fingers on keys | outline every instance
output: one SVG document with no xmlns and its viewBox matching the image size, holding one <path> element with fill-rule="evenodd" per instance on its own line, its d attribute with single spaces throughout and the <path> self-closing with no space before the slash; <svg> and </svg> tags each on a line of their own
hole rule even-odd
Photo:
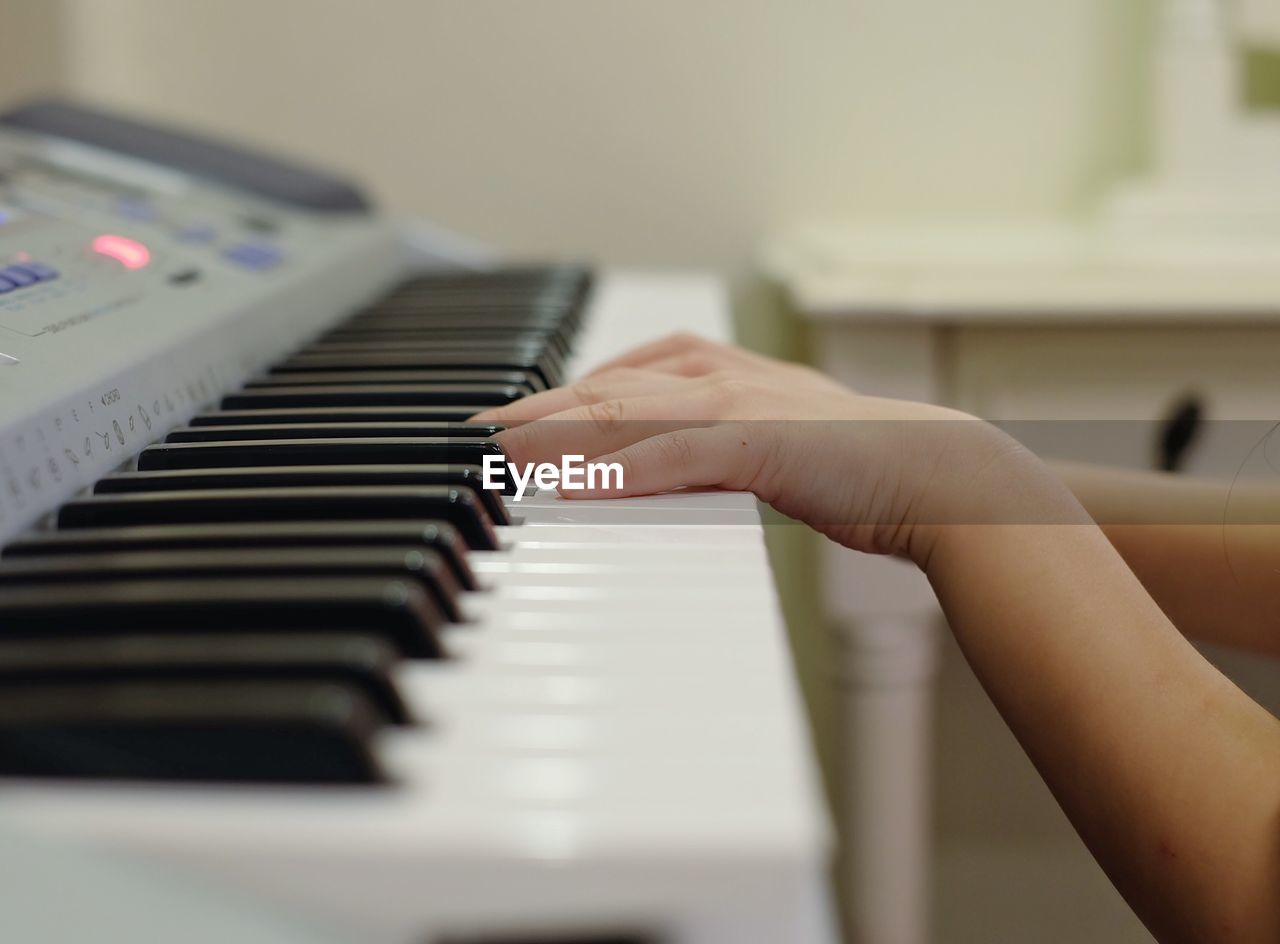
<svg viewBox="0 0 1280 944">
<path fill-rule="evenodd" d="M 660 394 L 677 388 L 683 380 L 663 374 L 629 368 L 621 368 L 606 375 L 589 378 L 567 386 L 556 388 L 521 399 L 501 407 L 487 410 L 472 417 L 471 423 L 491 423 L 510 427 L 551 417 L 563 412 L 621 398 Z"/>
<path fill-rule="evenodd" d="M 709 390 L 683 390 L 675 393 L 605 399 L 550 415 L 537 422 L 509 428 L 495 437 L 513 463 L 557 462 L 565 455 L 581 455 L 590 460 L 657 435 L 684 429 L 712 425 L 716 419 Z"/>
<path fill-rule="evenodd" d="M 735 490 L 755 491 L 767 461 L 769 446 L 766 437 L 740 424 L 724 424 L 715 426 L 675 429 L 640 440 L 615 452 L 597 457 L 596 462 L 620 466 L 622 484 L 617 487 L 565 491 L 564 497 L 572 499 L 619 498 L 660 493 L 683 487 L 719 487 Z"/>
</svg>

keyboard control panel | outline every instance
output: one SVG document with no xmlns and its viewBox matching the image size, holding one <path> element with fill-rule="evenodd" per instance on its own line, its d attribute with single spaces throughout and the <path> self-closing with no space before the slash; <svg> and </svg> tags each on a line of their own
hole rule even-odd
<svg viewBox="0 0 1280 944">
<path fill-rule="evenodd" d="M 376 298 L 406 274 L 394 227 L 382 216 L 351 200 L 338 208 L 303 205 L 282 190 L 278 195 L 258 180 L 264 160 L 245 154 L 236 175 L 211 176 L 188 169 L 171 134 L 168 147 L 141 157 L 97 144 L 119 145 L 109 118 L 61 107 L 54 122 L 33 121 L 30 109 L 0 118 L 0 368 L 0 541 L 37 520 L 41 514 L 122 463 L 296 343 Z M 93 118 L 77 125 L 68 115 Z M 172 153 L 175 167 L 159 162 Z"/>
</svg>

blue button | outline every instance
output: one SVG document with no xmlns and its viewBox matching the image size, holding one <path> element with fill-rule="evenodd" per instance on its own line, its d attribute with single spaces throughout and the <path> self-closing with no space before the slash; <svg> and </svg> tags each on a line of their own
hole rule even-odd
<svg viewBox="0 0 1280 944">
<path fill-rule="evenodd" d="M 7 278 L 0 276 L 0 294 L 6 293 L 11 291 L 18 287 L 15 283 L 11 282 Z"/>
<path fill-rule="evenodd" d="M 283 262 L 283 255 L 276 247 L 265 244 L 251 243 L 240 243 L 227 248 L 224 252 L 224 257 L 230 261 L 250 269 L 261 271 L 273 268 Z"/>
<path fill-rule="evenodd" d="M 35 283 L 39 280 L 35 275 L 20 266 L 10 266 L 0 271 L 0 276 L 2 276 L 19 287 L 24 287 Z"/>
<path fill-rule="evenodd" d="M 159 218 L 156 208 L 143 199 L 136 199 L 126 198 L 117 201 L 115 209 L 117 213 L 131 220 L 142 222 L 148 222 Z"/>
<path fill-rule="evenodd" d="M 180 242 L 192 244 L 208 244 L 214 242 L 217 237 L 217 232 L 213 226 L 205 224 L 191 224 L 179 228 L 175 234 L 175 238 Z"/>
<path fill-rule="evenodd" d="M 50 281 L 58 278 L 60 274 L 56 269 L 42 263 L 36 262 L 27 262 L 13 268 L 19 268 L 31 274 L 39 281 Z"/>
</svg>

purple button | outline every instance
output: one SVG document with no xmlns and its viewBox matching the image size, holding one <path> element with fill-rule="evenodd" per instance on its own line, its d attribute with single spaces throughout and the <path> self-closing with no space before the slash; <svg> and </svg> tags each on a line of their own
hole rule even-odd
<svg viewBox="0 0 1280 944">
<path fill-rule="evenodd" d="M 15 267 L 23 270 L 31 274 L 39 281 L 46 281 L 57 279 L 60 273 L 55 269 L 42 263 L 36 262 L 28 262 Z"/>
<path fill-rule="evenodd" d="M 227 248 L 224 252 L 224 257 L 237 264 L 253 270 L 268 270 L 280 264 L 283 260 L 283 256 L 279 249 L 267 244 L 247 243 L 240 243 Z"/>
<path fill-rule="evenodd" d="M 211 244 L 217 239 L 217 232 L 211 225 L 201 224 L 192 224 L 183 227 L 176 231 L 175 236 L 181 242 L 195 244 Z"/>
<path fill-rule="evenodd" d="M 20 266 L 10 266 L 0 271 L 0 275 L 14 284 L 19 287 L 24 287 L 35 283 L 39 280 L 34 274 L 24 269 Z"/>
<path fill-rule="evenodd" d="M 116 204 L 116 211 L 121 215 L 131 220 L 143 222 L 153 221 L 158 218 L 158 213 L 155 207 L 143 199 L 134 199 L 127 198 L 119 200 Z"/>
</svg>

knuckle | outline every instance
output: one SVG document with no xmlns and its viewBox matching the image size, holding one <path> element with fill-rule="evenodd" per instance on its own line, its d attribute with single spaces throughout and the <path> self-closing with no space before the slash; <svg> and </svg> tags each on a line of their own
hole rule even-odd
<svg viewBox="0 0 1280 944">
<path fill-rule="evenodd" d="M 703 352 L 689 352 L 682 356 L 679 366 L 682 373 L 692 376 L 701 376 L 713 372 L 716 367 L 714 361 Z"/>
<path fill-rule="evenodd" d="M 687 433 L 676 431 L 658 441 L 660 453 L 660 461 L 678 468 L 688 468 L 694 461 L 694 447 Z"/>
<path fill-rule="evenodd" d="M 614 399 L 597 401 L 587 408 L 587 417 L 595 433 L 602 435 L 608 435 L 616 432 L 622 423 L 625 410 L 621 400 Z"/>
<path fill-rule="evenodd" d="M 584 379 L 573 384 L 571 388 L 572 394 L 580 403 L 585 405 L 597 402 L 601 399 L 600 385 L 592 379 Z"/>
<path fill-rule="evenodd" d="M 687 353 L 693 351 L 705 351 L 710 349 L 711 345 L 706 339 L 690 331 L 678 331 L 669 336 L 668 341 L 674 353 Z"/>
<path fill-rule="evenodd" d="M 637 470 L 637 463 L 635 457 L 630 450 L 626 450 L 615 455 L 609 460 L 619 465 L 622 471 L 621 482 L 634 482 Z"/>
<path fill-rule="evenodd" d="M 650 375 L 648 371 L 644 369 L 632 366 L 623 366 L 614 369 L 604 376 L 611 381 L 633 381 L 645 378 Z"/>
</svg>

